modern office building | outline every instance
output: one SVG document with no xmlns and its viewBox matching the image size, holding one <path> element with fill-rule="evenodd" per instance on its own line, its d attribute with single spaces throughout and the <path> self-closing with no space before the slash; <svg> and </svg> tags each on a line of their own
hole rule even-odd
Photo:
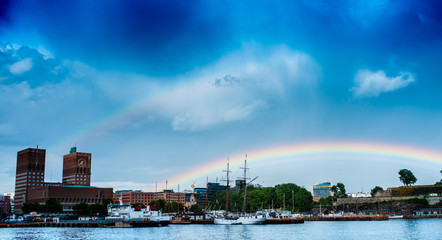
<svg viewBox="0 0 442 240">
<path fill-rule="evenodd" d="M 319 201 L 320 198 L 326 198 L 331 195 L 331 190 L 330 192 L 331 187 L 331 183 L 329 182 L 325 182 L 315 185 L 313 185 L 313 200 L 315 201 Z"/>
</svg>

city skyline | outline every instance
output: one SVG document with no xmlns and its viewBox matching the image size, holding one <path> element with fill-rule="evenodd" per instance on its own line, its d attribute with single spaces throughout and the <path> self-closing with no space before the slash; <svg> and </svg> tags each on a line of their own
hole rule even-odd
<svg viewBox="0 0 442 240">
<path fill-rule="evenodd" d="M 13 192 L 17 151 L 38 146 L 46 151 L 45 182 L 61 178 L 63 157 L 71 147 L 78 147 L 78 151 L 93 153 L 91 185 L 119 189 L 140 189 L 149 191 L 169 180 L 173 188 L 188 189 L 195 180 L 199 186 L 223 177 L 223 168 L 229 157 L 234 166 L 233 178 L 242 175 L 237 169 L 247 154 L 251 164 L 250 176 L 259 176 L 256 183 L 266 186 L 289 182 L 308 187 L 323 182 L 344 183 L 350 192 L 368 191 L 375 186 L 390 187 L 401 185 L 397 172 L 405 167 L 414 172 L 420 184 L 433 184 L 439 180 L 442 167 L 442 98 L 438 97 L 442 86 L 442 23 L 441 4 L 437 1 L 368 1 L 313 2 L 309 1 L 248 2 L 166 1 L 47 1 L 0 1 L 0 125 L 0 192 Z M 304 155 L 296 148 L 310 146 L 315 149 Z"/>
</svg>

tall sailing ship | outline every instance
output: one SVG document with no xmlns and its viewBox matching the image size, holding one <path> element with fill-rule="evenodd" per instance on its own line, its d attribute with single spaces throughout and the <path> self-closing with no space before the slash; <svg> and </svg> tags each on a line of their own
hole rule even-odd
<svg viewBox="0 0 442 240">
<path fill-rule="evenodd" d="M 265 215 L 259 215 L 261 214 L 255 215 L 245 213 L 246 196 L 247 190 L 246 176 L 247 164 L 247 160 L 245 158 L 244 173 L 244 194 L 243 209 L 243 213 L 239 215 L 229 214 L 228 210 L 229 204 L 229 162 L 227 162 L 227 168 L 226 172 L 227 178 L 226 204 L 225 216 L 214 216 L 214 224 L 221 225 L 256 225 L 263 224 L 266 219 Z M 247 158 L 247 154 L 246 157 Z"/>
</svg>

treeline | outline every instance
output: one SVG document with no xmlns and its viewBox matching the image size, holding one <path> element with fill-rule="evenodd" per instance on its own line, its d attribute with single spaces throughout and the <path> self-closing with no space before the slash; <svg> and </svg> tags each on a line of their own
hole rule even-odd
<svg viewBox="0 0 442 240">
<path fill-rule="evenodd" d="M 61 203 L 59 202 L 54 198 L 50 198 L 45 201 L 45 204 L 40 204 L 37 202 L 25 202 L 21 208 L 22 212 L 26 214 L 32 212 L 54 213 L 61 213 L 63 210 Z"/>
<path fill-rule="evenodd" d="M 109 198 L 104 198 L 101 203 L 90 204 L 83 202 L 75 204 L 72 208 L 74 213 L 80 216 L 98 216 L 96 215 L 102 216 L 107 215 L 107 204 L 114 202 Z M 24 203 L 22 207 L 22 212 L 26 214 L 31 212 L 48 213 L 62 213 L 63 209 L 61 203 L 54 198 L 49 198 L 51 199 L 46 200 L 44 204 L 40 204 L 36 202 Z"/>
<path fill-rule="evenodd" d="M 188 210 L 182 203 L 174 202 L 167 202 L 163 199 L 157 199 L 159 200 L 155 200 L 149 203 L 149 206 L 153 206 L 154 207 L 156 211 L 162 211 L 163 213 L 182 212 L 187 212 Z M 132 204 L 141 206 L 141 208 L 144 208 L 144 205 L 140 204 Z"/>
<path fill-rule="evenodd" d="M 311 193 L 304 188 L 292 183 L 288 183 L 284 184 L 280 184 L 273 187 L 260 187 L 248 186 L 247 189 L 245 212 L 255 212 L 258 210 L 270 208 L 302 212 L 310 211 L 313 206 L 313 199 Z M 243 207 L 244 189 L 236 193 L 230 190 L 229 193 L 229 212 L 241 212 Z M 217 196 L 212 196 L 209 203 L 210 210 L 225 210 L 226 202 L 226 191 L 222 191 L 217 194 Z"/>
<path fill-rule="evenodd" d="M 88 203 L 83 202 L 75 204 L 72 208 L 75 214 L 79 216 L 95 216 L 99 215 L 100 216 L 104 216 L 108 215 L 108 213 L 107 208 L 108 204 L 113 203 L 113 200 L 109 198 L 104 198 L 101 203 L 88 204 Z"/>
</svg>

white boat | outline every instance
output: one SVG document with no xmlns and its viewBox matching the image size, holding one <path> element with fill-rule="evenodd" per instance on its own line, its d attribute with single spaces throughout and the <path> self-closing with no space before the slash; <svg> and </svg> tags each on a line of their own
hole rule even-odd
<svg viewBox="0 0 442 240">
<path fill-rule="evenodd" d="M 387 217 L 390 219 L 403 219 L 403 215 L 391 215 Z"/>
<path fill-rule="evenodd" d="M 263 224 L 266 219 L 267 218 L 263 215 L 256 215 L 252 216 L 248 216 L 230 217 L 227 218 L 223 217 L 218 217 L 214 219 L 214 224 L 221 225 L 256 225 Z"/>
<path fill-rule="evenodd" d="M 142 208 L 136 209 L 132 208 L 130 204 L 123 204 L 121 197 L 119 204 L 108 204 L 108 212 L 109 216 L 105 218 L 106 220 L 123 221 L 123 222 L 130 221 L 151 221 L 156 222 L 160 224 L 160 226 L 167 226 L 170 222 L 170 216 L 164 215 L 159 211 L 150 210 L 150 206 L 147 206 L 147 209 L 140 209 Z"/>
<path fill-rule="evenodd" d="M 219 225 L 256 225 L 263 224 L 266 219 L 266 216 L 262 214 L 258 214 L 252 215 L 252 214 L 234 215 L 229 215 L 228 210 L 229 188 L 229 161 L 227 164 L 227 171 L 226 169 L 227 177 L 227 181 L 226 204 L 226 208 L 225 215 L 223 216 L 214 216 L 214 224 Z M 246 179 L 246 168 L 247 170 L 246 161 L 245 159 L 244 174 L 244 193 L 243 212 L 245 212 L 246 194 L 247 188 Z"/>
</svg>

